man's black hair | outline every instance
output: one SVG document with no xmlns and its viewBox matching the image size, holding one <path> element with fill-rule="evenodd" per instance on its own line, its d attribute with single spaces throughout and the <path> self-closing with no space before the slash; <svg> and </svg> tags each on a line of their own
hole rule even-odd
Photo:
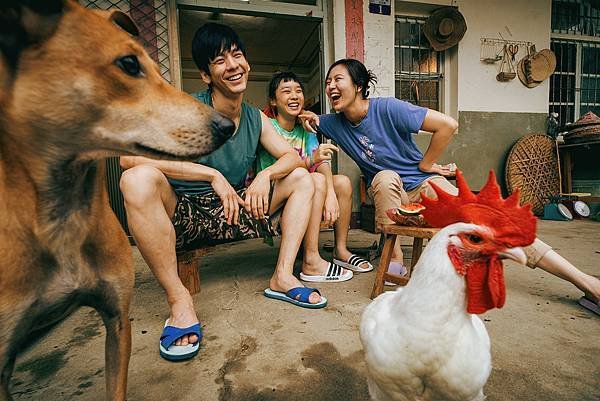
<svg viewBox="0 0 600 401">
<path fill-rule="evenodd" d="M 283 71 L 274 74 L 271 79 L 269 83 L 268 90 L 268 95 L 269 99 L 274 100 L 276 99 L 276 91 L 278 87 L 281 82 L 297 82 L 300 86 L 303 92 L 305 92 L 305 88 L 304 85 L 299 78 L 294 72 L 290 71 Z"/>
<path fill-rule="evenodd" d="M 344 65 L 348 71 L 354 85 L 361 88 L 361 93 L 364 99 L 368 98 L 369 94 L 369 86 L 377 83 L 377 77 L 372 71 L 367 69 L 363 63 L 355 59 L 340 59 L 332 64 L 329 68 L 326 77 L 328 77 L 333 68 L 338 65 Z"/>
<path fill-rule="evenodd" d="M 207 23 L 200 27 L 196 32 L 192 42 L 192 56 L 198 68 L 202 71 L 209 73 L 209 65 L 211 61 L 224 52 L 234 49 L 240 50 L 246 57 L 246 50 L 244 44 L 237 34 L 231 27 L 215 23 Z"/>
</svg>

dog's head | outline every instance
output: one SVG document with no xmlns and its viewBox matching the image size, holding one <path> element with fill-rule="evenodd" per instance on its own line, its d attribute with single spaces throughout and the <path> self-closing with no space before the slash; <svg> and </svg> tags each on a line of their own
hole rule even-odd
<svg viewBox="0 0 600 401">
<path fill-rule="evenodd" d="M 70 0 L 15 0 L 8 6 L 0 5 L 0 130 L 14 141 L 37 147 L 40 151 L 65 153 L 73 156 L 131 154 L 159 157 L 192 159 L 211 152 L 223 143 L 234 131 L 234 124 L 210 108 L 170 86 L 163 78 L 156 63 L 151 59 L 137 40 L 138 30 L 132 20 L 120 11 L 105 12 L 87 9 Z"/>
</svg>

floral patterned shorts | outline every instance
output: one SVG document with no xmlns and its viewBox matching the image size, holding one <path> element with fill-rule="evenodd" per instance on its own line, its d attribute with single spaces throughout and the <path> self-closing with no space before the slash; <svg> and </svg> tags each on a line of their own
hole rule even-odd
<svg viewBox="0 0 600 401">
<path fill-rule="evenodd" d="M 224 216 L 224 210 L 221 200 L 217 194 L 213 192 L 205 195 L 189 194 L 177 194 L 177 204 L 172 220 L 176 234 L 176 252 L 182 252 L 209 245 L 215 245 L 223 243 L 262 237 L 268 242 L 275 236 L 279 234 L 267 215 L 262 219 L 255 219 L 240 205 L 238 225 L 228 225 Z M 244 200 L 246 188 L 237 190 L 239 196 Z"/>
</svg>

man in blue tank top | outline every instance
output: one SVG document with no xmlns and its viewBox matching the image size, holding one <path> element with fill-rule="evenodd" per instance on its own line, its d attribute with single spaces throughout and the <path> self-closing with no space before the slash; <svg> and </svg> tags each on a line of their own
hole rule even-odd
<svg viewBox="0 0 600 401">
<path fill-rule="evenodd" d="M 200 101 L 210 106 L 235 123 L 236 131 L 219 149 L 195 162 L 179 162 L 149 159 L 140 157 L 121 157 L 121 165 L 125 169 L 121 181 L 130 230 L 142 255 L 167 294 L 170 312 L 159 346 L 161 356 L 169 360 L 179 360 L 193 357 L 198 352 L 201 330 L 191 296 L 180 280 L 177 272 L 176 251 L 182 251 L 200 246 L 271 235 L 276 233 L 268 217 L 282 208 L 281 241 L 279 258 L 265 295 L 310 308 L 318 308 L 326 305 L 326 299 L 316 290 L 304 287 L 292 274 L 295 257 L 308 223 L 314 189 L 311 177 L 301 165 L 299 154 L 275 131 L 265 114 L 243 101 L 250 69 L 242 41 L 230 27 L 212 23 L 200 27 L 193 40 L 192 53 L 202 79 L 209 87 L 208 91 L 194 95 Z M 278 160 L 273 165 L 257 174 L 249 185 L 245 181 L 247 173 L 254 162 L 259 144 Z"/>
</svg>

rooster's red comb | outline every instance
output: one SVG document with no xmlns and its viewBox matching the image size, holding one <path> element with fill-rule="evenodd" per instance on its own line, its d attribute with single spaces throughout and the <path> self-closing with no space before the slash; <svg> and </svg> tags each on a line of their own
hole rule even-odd
<svg viewBox="0 0 600 401">
<path fill-rule="evenodd" d="M 433 227 L 442 227 L 459 222 L 469 223 L 486 226 L 494 233 L 495 239 L 510 247 L 530 245 L 535 239 L 536 225 L 536 219 L 531 211 L 531 205 L 519 206 L 519 189 L 507 198 L 503 200 L 494 172 L 490 171 L 487 183 L 476 196 L 470 189 L 463 176 L 461 171 L 456 170 L 456 178 L 459 191 L 458 196 L 449 194 L 430 181 L 429 183 L 437 194 L 437 199 L 429 198 L 422 193 L 422 204 L 426 207 L 422 214 L 426 221 Z"/>
</svg>

